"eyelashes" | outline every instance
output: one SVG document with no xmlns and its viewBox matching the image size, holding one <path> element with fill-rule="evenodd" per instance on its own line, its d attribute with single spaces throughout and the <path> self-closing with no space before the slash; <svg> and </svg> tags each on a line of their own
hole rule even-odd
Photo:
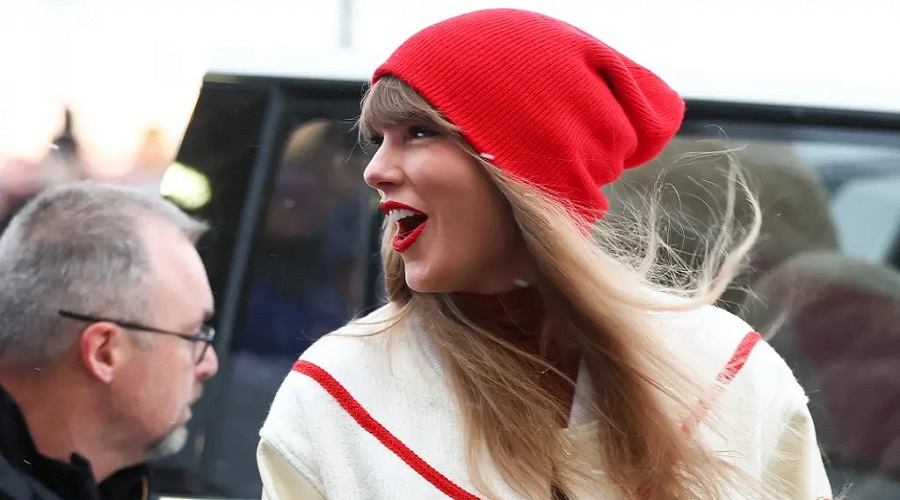
<svg viewBox="0 0 900 500">
<path fill-rule="evenodd" d="M 430 127 L 418 125 L 413 125 L 405 128 L 404 132 L 405 136 L 404 139 L 409 141 L 419 140 L 441 136 L 440 132 Z M 379 148 L 384 142 L 384 136 L 376 134 L 362 139 L 361 144 L 362 148 L 367 152 L 373 152 Z"/>
<path fill-rule="evenodd" d="M 440 133 L 428 127 L 420 126 L 412 126 L 408 128 L 408 137 L 411 139 L 420 139 L 438 136 Z"/>
</svg>

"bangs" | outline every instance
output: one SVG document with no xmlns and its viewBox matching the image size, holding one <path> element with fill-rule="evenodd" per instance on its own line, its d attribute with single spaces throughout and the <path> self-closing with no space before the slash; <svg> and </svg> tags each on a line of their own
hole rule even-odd
<svg viewBox="0 0 900 500">
<path fill-rule="evenodd" d="M 447 133 L 459 136 L 459 129 L 453 125 L 407 83 L 394 76 L 386 75 L 377 81 L 368 91 L 362 100 L 361 113 L 358 123 L 361 140 L 366 141 L 379 135 L 381 130 L 385 127 L 411 122 L 433 126 L 438 132 Z"/>
</svg>

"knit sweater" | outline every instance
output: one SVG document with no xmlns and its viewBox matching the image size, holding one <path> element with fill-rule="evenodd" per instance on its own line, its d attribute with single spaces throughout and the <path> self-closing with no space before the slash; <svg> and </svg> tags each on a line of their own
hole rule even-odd
<svg viewBox="0 0 900 500">
<path fill-rule="evenodd" d="M 482 499 L 467 470 L 465 438 L 458 403 L 438 359 L 414 317 L 393 321 L 397 308 L 389 304 L 318 341 L 303 354 L 278 391 L 262 431 L 257 457 L 263 484 L 263 498 L 272 500 L 437 499 Z M 811 500 L 830 498 L 831 493 L 817 444 L 806 396 L 783 359 L 742 320 L 720 309 L 708 307 L 689 312 L 654 313 L 651 322 L 674 353 L 689 359 L 699 378 L 710 380 L 710 400 L 697 403 L 703 411 L 694 422 L 674 422 L 756 478 L 769 483 L 790 499 Z M 580 370 L 568 428 L 562 430 L 578 443 L 595 439 L 596 422 L 591 420 L 588 404 L 592 390 L 586 371 Z M 524 498 L 503 482 L 497 470 L 482 471 L 492 488 L 503 500 Z M 590 491 L 575 487 L 573 499 L 617 498 L 593 485 Z M 702 418 L 707 411 L 716 413 L 719 433 L 710 430 Z"/>
</svg>

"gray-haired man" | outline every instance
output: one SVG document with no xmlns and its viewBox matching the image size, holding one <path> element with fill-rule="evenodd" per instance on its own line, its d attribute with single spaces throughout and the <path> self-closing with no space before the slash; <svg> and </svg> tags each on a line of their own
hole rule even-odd
<svg viewBox="0 0 900 500">
<path fill-rule="evenodd" d="M 205 324 L 213 310 L 213 298 L 204 268 L 194 246 L 206 227 L 160 197 L 91 182 L 80 182 L 48 190 L 31 201 L 16 215 L 0 239 L 0 498 L 58 499 L 140 499 L 148 497 L 147 475 L 141 464 L 149 458 L 176 452 L 184 445 L 191 405 L 199 398 L 202 383 L 216 373 L 219 364 L 211 345 L 214 331 Z"/>
</svg>

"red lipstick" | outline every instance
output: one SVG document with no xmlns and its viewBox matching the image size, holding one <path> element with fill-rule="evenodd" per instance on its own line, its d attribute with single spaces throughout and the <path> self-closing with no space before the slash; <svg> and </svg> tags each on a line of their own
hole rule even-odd
<svg viewBox="0 0 900 500">
<path fill-rule="evenodd" d="M 424 230 L 428 217 L 425 213 L 411 206 L 395 201 L 388 200 L 380 203 L 380 209 L 387 215 L 395 219 L 397 224 L 397 229 L 392 242 L 392 246 L 396 252 L 402 253 L 409 249 L 417 240 Z"/>
</svg>

